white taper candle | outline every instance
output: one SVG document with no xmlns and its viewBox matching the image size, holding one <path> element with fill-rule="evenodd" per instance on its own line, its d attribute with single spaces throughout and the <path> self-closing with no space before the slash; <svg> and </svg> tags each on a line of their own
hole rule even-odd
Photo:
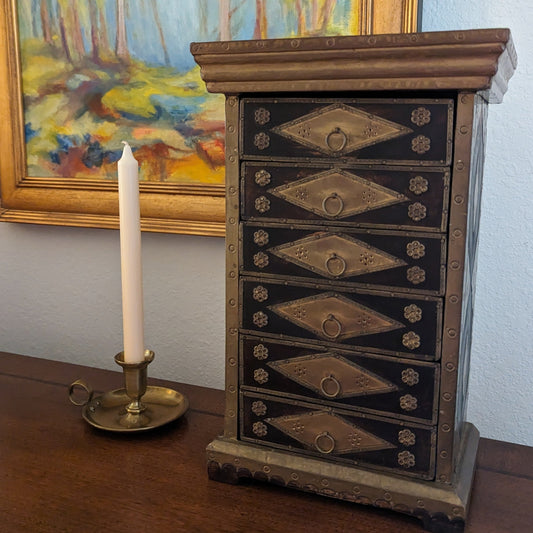
<svg viewBox="0 0 533 533">
<path fill-rule="evenodd" d="M 123 140 L 124 147 L 122 156 L 118 163 L 119 204 L 122 293 L 124 352 L 124 360 L 128 363 L 137 363 L 144 360 L 143 288 L 142 283 L 140 212 L 138 170 L 138 164 L 128 143 Z"/>
</svg>

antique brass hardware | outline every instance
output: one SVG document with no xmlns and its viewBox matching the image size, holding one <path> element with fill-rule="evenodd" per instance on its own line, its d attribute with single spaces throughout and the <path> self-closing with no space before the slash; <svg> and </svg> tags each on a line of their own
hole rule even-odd
<svg viewBox="0 0 533 533">
<path fill-rule="evenodd" d="M 342 332 L 342 325 L 338 319 L 332 314 L 329 314 L 322 322 L 321 326 L 321 330 L 325 337 L 332 339 L 336 339 Z M 330 334 L 331 327 L 335 328 Z M 328 326 L 329 323 L 333 326 Z M 330 329 L 330 331 L 327 330 Z"/>
<path fill-rule="evenodd" d="M 345 147 L 347 143 L 348 139 L 347 135 L 341 128 L 337 127 L 330 132 L 326 135 L 325 142 L 328 147 L 334 152 L 341 152 Z"/>
<path fill-rule="evenodd" d="M 344 203 L 342 199 L 337 192 L 332 192 L 323 199 L 322 204 L 322 208 L 325 214 L 330 217 L 336 217 L 340 215 L 344 209 Z M 338 203 L 338 209 L 334 211 L 329 211 L 327 206 L 330 199 Z"/>
<path fill-rule="evenodd" d="M 320 453 L 327 454 L 332 453 L 335 448 L 335 440 L 326 430 L 317 435 L 314 442 L 316 448 Z M 324 447 L 320 442 L 326 440 L 329 447 Z"/>
</svg>

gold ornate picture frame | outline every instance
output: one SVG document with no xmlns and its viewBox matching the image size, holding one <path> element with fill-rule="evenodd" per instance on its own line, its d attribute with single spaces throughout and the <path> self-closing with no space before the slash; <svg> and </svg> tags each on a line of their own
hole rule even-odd
<svg viewBox="0 0 533 533">
<path fill-rule="evenodd" d="M 118 193 L 116 180 L 99 178 L 90 172 L 84 177 L 65 174 L 53 175 L 53 165 L 49 165 L 46 172 L 39 174 L 37 160 L 27 145 L 32 133 L 32 126 L 25 116 L 25 98 L 23 86 L 23 67 L 19 10 L 31 9 L 32 3 L 25 0 L 0 0 L 0 221 L 69 226 L 108 228 L 118 228 Z M 180 180 L 180 165 L 175 165 L 173 179 L 165 179 L 166 166 L 160 173 L 164 177 L 157 181 L 145 178 L 140 185 L 142 228 L 146 231 L 218 236 L 224 236 L 224 186 L 218 172 L 219 180 Z M 369 34 L 410 32 L 418 30 L 418 0 L 353 0 L 344 4 L 353 10 L 346 19 L 345 33 Z M 44 2 L 56 22 L 55 34 L 45 32 L 41 11 L 39 36 L 41 40 L 48 39 L 51 46 L 59 47 L 61 43 L 68 59 L 75 50 L 76 40 L 64 31 L 63 20 L 70 24 L 68 3 L 52 0 Z M 94 16 L 105 2 L 86 2 L 87 9 L 80 12 L 79 26 L 87 26 L 76 43 L 84 42 L 88 54 L 91 47 L 93 55 L 97 44 L 103 45 L 92 29 L 105 27 L 105 23 Z M 333 22 L 332 6 L 341 4 L 324 1 L 318 2 L 297 2 L 300 9 L 311 9 L 311 4 L 321 7 L 322 24 L 312 28 L 310 11 L 304 25 L 305 35 L 317 35 L 326 27 L 327 15 Z M 169 55 L 172 51 L 172 43 L 163 39 L 163 24 L 154 6 L 154 20 L 159 30 L 160 49 L 164 51 L 165 71 L 170 76 Z M 251 19 L 243 16 L 233 25 L 240 30 L 229 37 L 250 38 L 244 32 Z M 205 34 L 193 35 L 190 40 L 211 40 L 229 35 L 221 28 L 213 37 Z M 265 33 L 258 25 L 259 15 L 255 13 L 256 26 L 249 29 L 264 39 Z M 178 98 L 180 89 L 170 78 L 159 83 L 167 82 Z M 226 0 L 222 3 L 228 8 L 228 17 L 235 16 L 230 0 Z M 288 37 L 299 35 L 292 30 L 289 34 L 266 35 L 266 37 Z M 266 3 L 246 0 L 251 10 Z M 106 161 L 110 170 L 114 161 L 111 154 Z M 149 157 L 156 160 L 159 152 L 151 151 Z M 116 5 L 128 6 L 127 0 L 120 0 Z M 343 20 L 338 13 L 336 31 Z M 217 153 L 219 167 L 224 157 Z M 116 143 L 119 148 L 121 139 L 116 133 Z M 143 128 L 142 135 L 154 129 Z M 287 10 L 287 2 L 280 2 L 283 8 Z M 220 139 L 215 148 L 220 151 Z M 131 124 L 136 119 L 128 116 Z M 209 140 L 201 147 L 210 146 Z M 124 59 L 119 56 L 117 64 Z M 59 160 L 56 150 L 54 157 Z"/>
</svg>

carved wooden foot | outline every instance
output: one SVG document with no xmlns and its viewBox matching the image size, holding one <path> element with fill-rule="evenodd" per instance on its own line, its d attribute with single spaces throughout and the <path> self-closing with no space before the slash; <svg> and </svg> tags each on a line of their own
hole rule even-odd
<svg viewBox="0 0 533 533">
<path fill-rule="evenodd" d="M 465 521 L 459 518 L 450 520 L 447 515 L 440 513 L 436 513 L 433 515 L 425 514 L 418 516 L 422 520 L 424 529 L 433 533 L 464 533 Z"/>
</svg>

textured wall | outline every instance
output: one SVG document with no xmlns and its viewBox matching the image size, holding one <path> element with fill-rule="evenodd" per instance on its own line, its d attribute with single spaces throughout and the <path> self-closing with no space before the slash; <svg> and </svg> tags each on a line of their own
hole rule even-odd
<svg viewBox="0 0 533 533">
<path fill-rule="evenodd" d="M 533 260 L 533 188 L 532 184 L 533 146 L 530 129 L 533 122 L 533 108 L 530 102 L 533 91 L 533 33 L 533 3 L 529 0 L 515 0 L 508 2 L 495 0 L 424 0 L 423 29 L 429 31 L 493 27 L 510 27 L 518 55 L 518 69 L 510 83 L 502 104 L 489 106 L 488 134 L 482 206 L 469 399 L 467 416 L 480 430 L 483 436 L 533 445 L 533 344 L 532 340 Z"/>
<path fill-rule="evenodd" d="M 533 6 L 529 0 L 515 0 L 512 4 L 498 0 L 424 0 L 424 30 L 506 26 L 513 30 L 520 65 L 502 105 L 490 106 L 487 158 L 482 213 L 476 309 L 468 418 L 479 427 L 483 436 L 533 445 L 533 377 L 531 300 L 532 296 L 532 218 L 531 214 L 533 149 L 528 130 L 533 120 L 531 106 L 524 100 L 532 91 L 533 38 L 530 29 L 533 23 Z M 0 224 L 0 350 L 79 363 L 98 367 L 117 369 L 112 356 L 121 349 L 121 323 L 118 233 L 114 231 L 7 224 Z M 223 388 L 224 372 L 224 241 L 215 238 L 152 234 L 143 234 L 146 323 L 146 345 L 156 351 L 156 359 L 150 368 L 150 375 L 201 385 Z"/>
<path fill-rule="evenodd" d="M 103 368 L 119 369 L 112 357 L 122 349 L 122 333 L 119 237 L 118 231 L 9 224 L 0 224 L 0 350 L 78 363 Z M 156 359 L 150 366 L 150 375 L 223 389 L 224 381 L 224 239 L 160 234 L 142 234 L 146 346 L 156 351 Z"/>
</svg>

